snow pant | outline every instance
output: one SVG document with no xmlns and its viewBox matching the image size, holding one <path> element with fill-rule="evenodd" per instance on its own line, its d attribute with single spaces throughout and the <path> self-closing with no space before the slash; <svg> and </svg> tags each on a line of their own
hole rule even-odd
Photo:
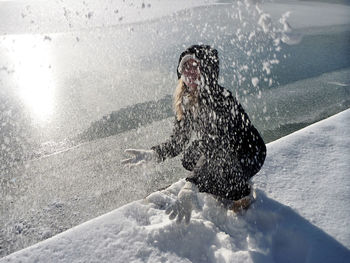
<svg viewBox="0 0 350 263">
<path fill-rule="evenodd" d="M 192 171 L 192 175 L 185 179 L 191 182 L 198 186 L 200 192 L 206 192 L 230 200 L 238 200 L 250 194 L 250 185 L 249 181 L 261 168 L 264 162 L 266 155 L 266 148 L 264 147 L 259 151 L 254 154 L 238 154 L 228 150 L 219 152 L 219 151 L 212 153 L 202 153 L 199 141 L 194 141 L 189 148 L 185 151 L 182 163 L 185 169 Z"/>
</svg>

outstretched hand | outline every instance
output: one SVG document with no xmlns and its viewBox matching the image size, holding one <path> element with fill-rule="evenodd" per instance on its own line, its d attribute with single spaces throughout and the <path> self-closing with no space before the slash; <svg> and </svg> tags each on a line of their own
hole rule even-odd
<svg viewBox="0 0 350 263">
<path fill-rule="evenodd" d="M 133 155 L 133 157 L 126 159 L 122 160 L 122 164 L 131 168 L 142 165 L 155 160 L 156 158 L 156 154 L 154 150 L 131 149 L 130 149 L 127 149 L 124 151 L 126 154 Z"/>
<path fill-rule="evenodd" d="M 188 225 L 190 221 L 192 212 L 193 209 L 197 209 L 199 207 L 198 202 L 197 196 L 197 192 L 196 189 L 198 188 L 189 182 L 187 182 L 183 188 L 179 193 L 176 202 L 167 209 L 166 210 L 166 214 L 170 214 L 169 217 L 170 220 L 174 220 L 176 218 L 176 223 L 181 223 L 184 218 L 184 220 L 185 224 Z"/>
</svg>

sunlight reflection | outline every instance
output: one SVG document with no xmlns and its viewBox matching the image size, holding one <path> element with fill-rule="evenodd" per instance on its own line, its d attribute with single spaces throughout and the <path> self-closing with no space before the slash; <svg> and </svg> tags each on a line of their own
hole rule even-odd
<svg viewBox="0 0 350 263">
<path fill-rule="evenodd" d="M 17 83 L 18 95 L 31 113 L 35 121 L 41 122 L 49 120 L 53 113 L 54 107 L 54 97 L 55 87 L 51 70 L 50 59 L 49 41 L 45 40 L 41 37 L 38 36 L 22 35 L 15 38 L 12 42 L 10 47 L 12 62 L 13 60 L 15 78 Z"/>
</svg>

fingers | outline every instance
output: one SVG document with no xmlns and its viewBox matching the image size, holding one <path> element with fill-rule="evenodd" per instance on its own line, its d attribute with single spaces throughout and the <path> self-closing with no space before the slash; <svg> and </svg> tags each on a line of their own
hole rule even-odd
<svg viewBox="0 0 350 263">
<path fill-rule="evenodd" d="M 173 210 L 173 206 L 171 206 L 167 208 L 165 212 L 167 215 L 171 213 Z"/>
<path fill-rule="evenodd" d="M 141 150 L 133 149 L 126 149 L 124 152 L 130 155 L 134 155 L 135 156 L 124 160 L 122 160 L 121 164 L 128 166 L 130 168 L 134 168 L 138 166 L 143 165 L 145 162 L 145 160 L 140 159 L 140 156 Z"/>
<path fill-rule="evenodd" d="M 188 213 L 186 213 L 185 218 L 185 223 L 187 226 L 190 222 L 191 216 L 191 211 Z"/>
<path fill-rule="evenodd" d="M 178 224 L 180 224 L 184 217 L 184 213 L 182 213 L 180 212 L 177 217 L 176 222 Z"/>
<path fill-rule="evenodd" d="M 187 226 L 190 222 L 191 216 L 191 211 L 186 211 L 180 207 L 178 203 L 175 203 L 175 204 L 171 206 L 166 209 L 165 213 L 169 215 L 169 219 L 173 221 L 176 217 L 176 223 L 179 224 L 184 221 Z"/>
<path fill-rule="evenodd" d="M 131 164 L 133 162 L 134 158 L 127 158 L 129 159 L 125 159 L 121 161 L 121 164 L 126 165 L 127 164 Z"/>
<path fill-rule="evenodd" d="M 131 168 L 136 165 L 134 164 L 137 162 L 136 157 L 136 150 L 132 149 L 126 149 L 124 152 L 131 155 L 134 155 L 134 157 L 122 160 L 121 163 L 121 164 L 129 167 L 130 168 Z"/>
<path fill-rule="evenodd" d="M 140 152 L 140 150 L 134 149 L 126 149 L 124 152 L 127 154 L 134 155 L 138 155 Z"/>
<path fill-rule="evenodd" d="M 175 204 L 170 206 L 170 207 L 166 209 L 165 213 L 168 214 L 170 214 L 169 217 L 170 220 L 174 220 L 178 214 L 178 207 L 176 203 Z"/>
<path fill-rule="evenodd" d="M 175 219 L 177 215 L 177 211 L 175 210 L 174 209 L 170 215 L 169 214 L 169 219 L 172 220 L 174 220 Z"/>
<path fill-rule="evenodd" d="M 140 161 L 134 163 L 130 163 L 129 166 L 128 164 L 129 168 L 133 169 L 131 168 L 139 167 L 146 164 L 146 161 L 144 160 Z"/>
</svg>

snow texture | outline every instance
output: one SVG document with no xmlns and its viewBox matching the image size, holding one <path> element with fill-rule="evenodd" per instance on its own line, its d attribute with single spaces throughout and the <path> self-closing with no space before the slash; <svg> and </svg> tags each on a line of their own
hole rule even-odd
<svg viewBox="0 0 350 263">
<path fill-rule="evenodd" d="M 350 167 L 350 139 L 348 135 L 350 130 L 350 109 L 278 140 L 268 145 L 268 156 L 264 167 L 254 179 L 256 195 L 256 200 L 248 210 L 238 215 L 224 209 L 213 196 L 203 193 L 198 194 L 201 210 L 194 212 L 191 222 L 188 226 L 170 221 L 164 211 L 169 204 L 175 201 L 177 194 L 186 181 L 182 180 L 175 183 L 165 190 L 153 193 L 146 199 L 133 202 L 98 218 L 94 219 L 47 240 L 3 258 L 0 262 L 226 262 L 347 262 L 350 256 L 350 231 L 348 227 L 350 220 L 350 209 L 348 205 L 350 198 L 350 181 L 349 177 Z"/>
</svg>

